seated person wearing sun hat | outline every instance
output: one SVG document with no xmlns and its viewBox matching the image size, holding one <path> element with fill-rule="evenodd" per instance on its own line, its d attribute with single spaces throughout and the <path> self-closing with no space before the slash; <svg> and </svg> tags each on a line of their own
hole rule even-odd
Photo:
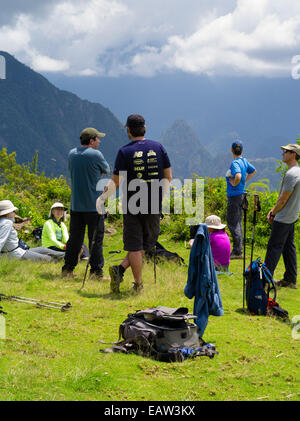
<svg viewBox="0 0 300 421">
<path fill-rule="evenodd" d="M 43 227 L 42 234 L 42 246 L 55 250 L 60 251 L 64 251 L 69 237 L 68 230 L 64 222 L 66 220 L 65 213 L 66 209 L 62 203 L 56 202 L 51 207 L 48 217 L 49 218 L 45 223 Z"/>
<path fill-rule="evenodd" d="M 230 240 L 228 235 L 225 231 L 226 224 L 222 224 L 221 220 L 218 216 L 214 215 L 209 215 L 205 220 L 209 232 L 210 244 L 211 248 L 214 262 L 216 270 L 222 272 L 228 272 L 229 265 L 230 261 L 230 255 L 231 251 Z M 190 237 L 189 246 L 192 247 L 194 240 L 196 234 L 199 226 L 190 226 Z"/>
<path fill-rule="evenodd" d="M 42 246 L 49 248 L 53 250 L 65 252 L 66 248 L 66 244 L 69 238 L 68 230 L 66 224 L 64 223 L 66 219 L 66 212 L 67 208 L 60 202 L 55 202 L 51 207 L 48 217 L 49 218 L 45 223 L 43 227 L 42 234 Z M 80 252 L 79 257 L 83 260 L 88 259 L 89 253 L 87 247 L 83 244 L 82 248 Z"/>
<path fill-rule="evenodd" d="M 58 260 L 64 258 L 64 253 L 62 252 L 52 250 L 45 247 L 30 248 L 29 250 L 25 250 L 19 246 L 19 241 L 18 234 L 13 225 L 15 218 L 15 212 L 17 209 L 10 200 L 2 200 L 0 203 L 0 248 L 1 256 L 5 255 L 13 258 L 25 260 L 44 261 L 51 262 L 53 259 Z"/>
</svg>

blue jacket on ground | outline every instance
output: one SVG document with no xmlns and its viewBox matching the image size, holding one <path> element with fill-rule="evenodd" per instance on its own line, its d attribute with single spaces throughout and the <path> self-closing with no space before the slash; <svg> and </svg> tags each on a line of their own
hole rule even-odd
<svg viewBox="0 0 300 421">
<path fill-rule="evenodd" d="M 187 284 L 184 289 L 184 293 L 187 298 L 191 299 L 195 296 L 193 314 L 197 316 L 196 323 L 199 328 L 199 336 L 202 337 L 208 323 L 208 319 L 209 315 L 219 316 L 223 316 L 223 307 L 213 260 L 209 239 L 209 235 L 207 225 L 202 223 L 199 227 L 190 253 Z"/>
</svg>

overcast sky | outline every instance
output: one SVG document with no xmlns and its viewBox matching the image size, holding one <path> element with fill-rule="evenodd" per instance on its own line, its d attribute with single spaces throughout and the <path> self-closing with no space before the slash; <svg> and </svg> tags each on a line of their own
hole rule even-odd
<svg viewBox="0 0 300 421">
<path fill-rule="evenodd" d="M 0 49 L 8 52 L 37 71 L 42 72 L 61 72 L 68 75 L 87 75 L 113 76 L 136 75 L 150 77 L 158 74 L 179 71 L 197 74 L 218 75 L 282 76 L 291 77 L 292 58 L 300 54 L 300 0 L 294 0 L 44 0 L 0 0 Z"/>
</svg>

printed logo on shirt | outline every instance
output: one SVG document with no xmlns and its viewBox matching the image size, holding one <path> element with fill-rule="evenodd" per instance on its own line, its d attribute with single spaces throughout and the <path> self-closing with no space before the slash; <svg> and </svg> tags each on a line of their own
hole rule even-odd
<svg viewBox="0 0 300 421">
<path fill-rule="evenodd" d="M 145 167 L 134 167 L 134 171 L 144 171 L 145 169 Z"/>
<path fill-rule="evenodd" d="M 157 163 L 157 158 L 149 158 L 148 160 L 147 158 L 147 163 Z"/>
<path fill-rule="evenodd" d="M 142 158 L 143 156 L 143 151 L 139 151 L 135 152 L 135 153 L 133 157 L 134 158 Z"/>
<path fill-rule="evenodd" d="M 142 159 L 135 159 L 133 162 L 134 165 L 143 165 L 144 164 L 144 160 Z"/>
<path fill-rule="evenodd" d="M 141 179 L 143 175 L 141 174 L 143 173 L 137 173 L 137 176 L 136 174 L 137 178 Z"/>
<path fill-rule="evenodd" d="M 148 157 L 155 156 L 157 155 L 156 152 L 155 152 L 152 150 L 150 150 L 147 154 Z"/>
</svg>

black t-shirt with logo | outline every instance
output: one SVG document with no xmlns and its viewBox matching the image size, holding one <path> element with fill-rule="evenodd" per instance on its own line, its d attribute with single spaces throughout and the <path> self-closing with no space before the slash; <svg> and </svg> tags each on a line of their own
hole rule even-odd
<svg viewBox="0 0 300 421">
<path fill-rule="evenodd" d="M 125 177 L 123 185 L 123 212 L 134 214 L 157 214 L 161 212 L 162 190 L 161 180 L 163 179 L 163 173 L 164 169 L 171 167 L 170 161 L 166 151 L 160 143 L 147 139 L 143 140 L 133 141 L 121 148 L 117 155 L 114 168 L 114 174 Z"/>
</svg>

